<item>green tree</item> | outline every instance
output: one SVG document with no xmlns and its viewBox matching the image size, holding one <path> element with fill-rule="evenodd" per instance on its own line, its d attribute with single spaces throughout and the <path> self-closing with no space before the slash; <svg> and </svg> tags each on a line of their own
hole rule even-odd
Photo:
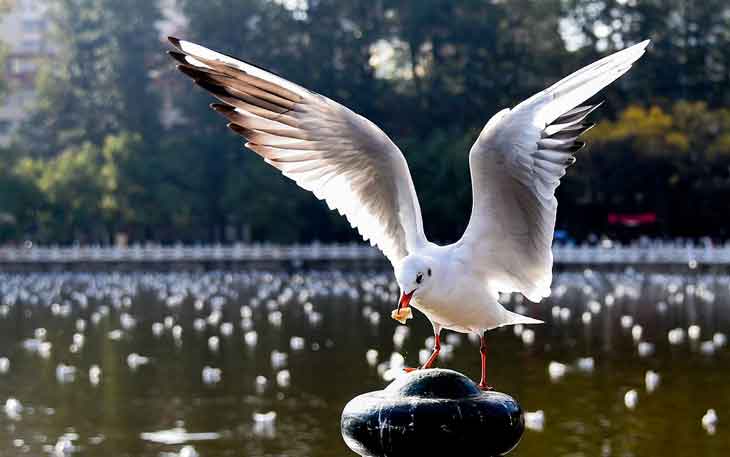
<svg viewBox="0 0 730 457">
<path fill-rule="evenodd" d="M 68 147 L 88 141 L 99 146 L 106 136 L 123 130 L 139 132 L 152 141 L 159 135 L 159 122 L 160 106 L 158 92 L 153 86 L 151 71 L 160 58 L 161 50 L 156 25 L 161 16 L 156 2 L 141 0 L 118 1 L 114 0 L 51 0 L 50 11 L 53 21 L 52 36 L 59 54 L 46 67 L 38 81 L 39 101 L 34 112 L 21 130 L 21 145 L 36 156 L 49 156 Z"/>
<path fill-rule="evenodd" d="M 108 241 L 108 235 L 104 229 L 104 216 L 102 206 L 102 199 L 104 184 L 101 175 L 101 155 L 98 147 L 89 142 L 77 147 L 68 149 L 51 159 L 34 159 L 26 158 L 19 161 L 16 167 L 16 174 L 26 179 L 33 180 L 44 196 L 47 203 L 39 218 L 38 235 L 40 239 L 67 242 L 76 241 L 93 242 Z"/>
<path fill-rule="evenodd" d="M 615 122 L 602 122 L 587 135 L 589 147 L 579 153 L 576 166 L 571 168 L 564 185 L 560 186 L 561 196 L 561 219 L 573 227 L 589 227 L 593 229 L 610 230 L 605 224 L 607 212 L 657 212 L 659 219 L 657 233 L 699 237 L 711 233 L 727 235 L 725 215 L 729 209 L 730 187 L 730 109 L 710 110 L 705 103 L 678 102 L 668 111 L 656 106 L 651 107 L 631 106 L 622 112 Z"/>
<path fill-rule="evenodd" d="M 726 106 L 730 103 L 730 28 L 727 21 L 730 16 L 730 4 L 725 0 L 658 0 L 636 1 L 606 0 L 567 0 L 565 4 L 565 15 L 581 30 L 580 35 L 589 45 L 585 54 L 587 59 L 595 58 L 596 52 L 605 53 L 650 38 L 652 43 L 648 53 L 632 71 L 630 80 L 621 81 L 619 86 L 624 88 L 623 107 L 629 102 L 657 102 L 670 103 L 676 99 L 705 100 L 713 107 Z"/>
</svg>

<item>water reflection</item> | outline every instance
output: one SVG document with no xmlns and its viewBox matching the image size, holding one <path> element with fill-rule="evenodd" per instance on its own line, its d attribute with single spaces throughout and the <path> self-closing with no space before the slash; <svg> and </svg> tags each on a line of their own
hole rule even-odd
<svg viewBox="0 0 730 457">
<path fill-rule="evenodd" d="M 105 456 L 349 456 L 339 434 L 339 415 L 344 404 L 355 394 L 378 388 L 430 354 L 433 343 L 429 325 L 421 315 L 402 327 L 387 317 L 397 298 L 397 287 L 388 273 L 313 272 L 302 274 L 255 272 L 194 273 L 0 274 L 0 455 Z M 706 273 L 595 272 L 587 270 L 556 274 L 552 298 L 536 306 L 515 296 L 502 298 L 512 309 L 547 321 L 545 326 L 504 328 L 490 335 L 492 384 L 516 396 L 527 410 L 528 431 L 515 456 L 570 455 L 636 456 L 675 455 L 729 455 L 730 445 L 722 418 L 730 415 L 730 396 L 727 333 L 730 328 L 730 275 Z M 478 376 L 478 338 L 445 332 L 440 365 Z"/>
</svg>

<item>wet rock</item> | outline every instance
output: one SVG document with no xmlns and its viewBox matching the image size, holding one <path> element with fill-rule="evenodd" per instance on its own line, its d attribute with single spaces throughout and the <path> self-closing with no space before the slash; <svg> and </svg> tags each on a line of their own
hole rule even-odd
<svg viewBox="0 0 730 457">
<path fill-rule="evenodd" d="M 347 445 L 361 456 L 374 457 L 420 455 L 462 455 L 499 456 L 508 453 L 518 444 L 524 430 L 524 419 L 522 409 L 515 399 L 501 392 L 482 392 L 473 381 L 461 374 L 451 370 L 431 369 L 416 371 L 398 378 L 385 389 L 360 395 L 349 402 L 342 413 L 341 428 L 343 437 Z"/>
</svg>

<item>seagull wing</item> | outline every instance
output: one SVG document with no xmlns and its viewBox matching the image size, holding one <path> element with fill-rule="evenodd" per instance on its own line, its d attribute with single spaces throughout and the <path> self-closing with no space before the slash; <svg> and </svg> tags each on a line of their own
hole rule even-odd
<svg viewBox="0 0 730 457">
<path fill-rule="evenodd" d="M 555 191 L 568 166 L 575 162 L 574 153 L 585 145 L 576 138 L 593 125 L 584 122 L 586 116 L 599 105 L 580 105 L 629 70 L 632 64 L 644 54 L 648 40 L 608 56 L 572 74 L 521 103 L 511 110 L 506 109 L 498 113 L 487 123 L 470 152 L 470 166 L 473 191 L 473 207 L 470 222 L 460 242 L 477 270 L 500 292 L 520 292 L 534 302 L 550 295 L 553 261 L 551 246 L 556 218 L 557 202 Z"/>
<path fill-rule="evenodd" d="M 227 125 L 247 140 L 246 147 L 260 155 L 267 162 L 343 215 L 365 240 L 379 247 L 394 266 L 404 257 L 426 243 L 419 204 L 407 163 L 401 152 L 385 133 L 370 121 L 335 102 L 262 69 L 187 41 L 169 38 L 177 50 L 169 53 L 177 60 L 179 69 L 223 103 L 210 105 L 231 122 Z"/>
</svg>

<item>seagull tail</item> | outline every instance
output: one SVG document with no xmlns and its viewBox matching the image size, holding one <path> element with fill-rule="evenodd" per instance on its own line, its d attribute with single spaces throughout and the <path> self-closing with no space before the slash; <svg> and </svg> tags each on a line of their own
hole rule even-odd
<svg viewBox="0 0 730 457">
<path fill-rule="evenodd" d="M 532 318 L 504 309 L 503 321 L 500 327 L 503 326 L 520 324 L 524 325 L 537 324 L 542 324 L 545 322 L 540 320 Z"/>
</svg>

